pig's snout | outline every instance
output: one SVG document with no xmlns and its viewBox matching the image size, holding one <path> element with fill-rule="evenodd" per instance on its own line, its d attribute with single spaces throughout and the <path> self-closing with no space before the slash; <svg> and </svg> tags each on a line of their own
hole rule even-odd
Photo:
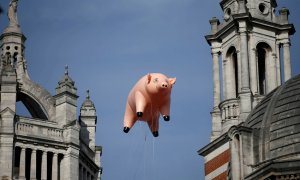
<svg viewBox="0 0 300 180">
<path fill-rule="evenodd" d="M 168 84 L 166 83 L 162 83 L 161 87 L 164 88 L 168 88 Z"/>
</svg>

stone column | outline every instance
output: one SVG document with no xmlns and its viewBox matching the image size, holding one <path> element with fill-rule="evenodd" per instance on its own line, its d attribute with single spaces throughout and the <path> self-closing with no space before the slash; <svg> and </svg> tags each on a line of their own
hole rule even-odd
<svg viewBox="0 0 300 180">
<path fill-rule="evenodd" d="M 240 175 L 241 165 L 239 155 L 240 157 L 239 146 L 239 141 L 236 141 L 238 140 L 234 138 L 232 139 L 231 139 L 229 143 L 230 143 L 231 159 L 231 163 L 232 179 L 237 180 L 241 179 Z"/>
<path fill-rule="evenodd" d="M 258 86 L 257 86 L 258 84 L 257 69 L 256 51 L 256 50 L 254 47 L 251 51 L 250 66 L 250 74 L 251 90 L 254 95 L 257 94 L 258 94 Z"/>
<path fill-rule="evenodd" d="M 241 79 L 242 79 L 241 83 L 242 87 L 242 91 L 249 91 L 249 76 L 248 53 L 247 32 L 243 31 L 241 33 L 240 31 L 241 45 L 241 51 L 240 49 L 241 55 L 241 69 L 242 67 L 241 75 Z"/>
<path fill-rule="evenodd" d="M 226 75 L 228 75 L 228 71 L 229 65 L 228 58 L 227 60 L 224 56 L 223 58 L 224 55 L 222 55 L 222 77 L 223 85 L 222 83 L 223 91 L 223 100 L 229 99 L 228 98 L 228 92 L 229 90 L 228 85 L 228 81 L 230 81 L 229 77 Z"/>
<path fill-rule="evenodd" d="M 269 83 L 268 81 L 267 92 L 268 93 L 272 91 L 272 90 L 276 88 L 277 84 L 277 75 L 276 77 L 277 72 L 276 65 L 276 54 L 272 54 L 270 55 L 271 57 L 266 60 L 269 61 L 269 78 L 267 78 L 271 81 Z"/>
<path fill-rule="evenodd" d="M 221 114 L 218 105 L 219 105 L 221 100 L 220 83 L 220 77 L 219 58 L 219 51 L 216 49 L 212 49 L 213 67 L 213 89 L 214 105 L 212 113 L 211 111 L 212 121 L 212 127 L 211 140 L 213 140 L 219 136 L 221 131 Z"/>
<path fill-rule="evenodd" d="M 22 148 L 21 146 L 20 160 L 19 175 L 19 180 L 24 180 L 26 179 L 25 174 L 25 167 L 26 163 L 25 162 L 26 148 Z"/>
<path fill-rule="evenodd" d="M 213 62 L 213 89 L 214 105 L 214 109 L 217 108 L 221 100 L 220 87 L 220 74 L 219 61 L 219 57 L 218 52 L 217 52 L 214 50 L 212 50 Z"/>
<path fill-rule="evenodd" d="M 36 149 L 32 149 L 31 158 L 30 173 L 30 179 L 32 180 L 36 180 Z"/>
<path fill-rule="evenodd" d="M 87 180 L 90 180 L 90 174 L 91 173 L 87 172 Z"/>
<path fill-rule="evenodd" d="M 83 168 L 81 164 L 79 167 L 79 180 L 83 180 L 82 174 L 83 176 Z"/>
<path fill-rule="evenodd" d="M 249 62 L 250 80 L 250 88 L 253 94 L 253 95 L 257 94 L 257 74 L 256 57 L 256 46 L 255 42 L 256 38 L 253 34 L 254 33 L 249 33 Z"/>
<path fill-rule="evenodd" d="M 58 155 L 55 151 L 53 154 L 52 170 L 52 180 L 57 180 L 58 178 Z"/>
<path fill-rule="evenodd" d="M 277 43 L 276 46 L 276 60 L 277 76 L 277 86 L 280 86 L 281 84 L 281 72 L 280 57 L 280 43 Z"/>
<path fill-rule="evenodd" d="M 87 172 L 85 168 L 83 170 L 83 180 L 87 180 Z"/>
<path fill-rule="evenodd" d="M 290 53 L 290 44 L 291 43 L 287 42 L 283 44 L 283 48 L 284 62 L 284 77 L 285 81 L 286 81 L 291 78 L 291 68 Z"/>
<path fill-rule="evenodd" d="M 242 75 L 241 70 L 242 72 L 241 63 L 241 55 L 239 50 L 236 50 L 237 56 L 237 61 L 238 75 L 238 96 L 241 91 L 241 89 L 242 85 L 241 87 L 242 82 L 241 73 Z"/>
<path fill-rule="evenodd" d="M 243 22 L 239 22 L 239 25 L 240 41 L 241 65 L 241 84 L 240 103 L 240 121 L 242 122 L 246 119 L 252 108 L 251 96 L 250 85 L 249 76 L 249 72 L 248 45 L 246 25 L 246 21 L 241 21 Z"/>
<path fill-rule="evenodd" d="M 41 175 L 41 180 L 47 180 L 47 151 L 43 151 L 42 154 L 42 160 Z"/>
</svg>

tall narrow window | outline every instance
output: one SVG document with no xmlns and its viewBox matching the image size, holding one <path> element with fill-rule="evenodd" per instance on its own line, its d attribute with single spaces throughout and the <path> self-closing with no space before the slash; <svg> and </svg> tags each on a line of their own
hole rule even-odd
<svg viewBox="0 0 300 180">
<path fill-rule="evenodd" d="M 235 85 L 236 97 L 238 97 L 239 90 L 238 79 L 238 69 L 237 54 L 235 50 L 232 55 L 233 64 L 234 68 L 235 81 Z"/>
<path fill-rule="evenodd" d="M 227 72 L 225 73 L 227 81 L 226 82 L 228 89 L 228 98 L 236 98 L 238 97 L 239 87 L 238 64 L 238 60 L 237 53 L 235 47 L 230 47 L 226 55 L 227 63 Z"/>
<path fill-rule="evenodd" d="M 258 90 L 260 95 L 264 95 L 266 94 L 276 86 L 276 73 L 277 75 L 276 68 L 274 58 L 272 58 L 272 50 L 270 46 L 266 43 L 262 42 L 257 45 L 256 50 L 257 48 L 257 73 L 258 77 L 257 80 Z"/>
<path fill-rule="evenodd" d="M 264 95 L 266 91 L 266 73 L 265 62 L 266 52 L 263 48 L 259 48 L 257 49 L 258 63 L 258 69 L 259 85 L 259 93 L 260 95 Z"/>
</svg>

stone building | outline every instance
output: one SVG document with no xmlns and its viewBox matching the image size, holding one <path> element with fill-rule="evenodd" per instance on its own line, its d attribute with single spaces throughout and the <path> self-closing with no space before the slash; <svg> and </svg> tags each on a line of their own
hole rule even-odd
<svg viewBox="0 0 300 180">
<path fill-rule="evenodd" d="M 221 0 L 220 5 L 224 13 L 224 20 L 221 24 L 217 18 L 210 19 L 211 33 L 205 37 L 211 48 L 213 63 L 213 90 L 214 106 L 211 113 L 212 125 L 211 142 L 199 150 L 198 154 L 204 157 L 205 163 L 205 179 L 231 179 L 235 180 L 244 179 L 300 179 L 300 76 L 291 77 L 290 47 L 290 36 L 295 33 L 294 27 L 288 20 L 289 12 L 288 8 L 281 8 L 277 16 L 277 4 L 276 0 Z"/>
<path fill-rule="evenodd" d="M 88 94 L 80 109 L 80 117 L 76 116 L 77 108 L 77 91 L 74 81 L 70 78 L 67 67 L 62 78 L 58 83 L 56 90 L 56 94 L 53 96 L 45 89 L 30 79 L 24 55 L 26 37 L 22 33 L 17 18 L 17 0 L 11 0 L 8 10 L 9 23 L 0 37 L 0 53 L 1 57 L 0 70 L 0 168 L 0 179 L 20 179 L 18 180 L 32 179 L 73 180 L 77 179 L 86 180 L 92 180 L 101 179 L 102 168 L 100 162 L 100 158 L 102 151 L 101 146 L 95 146 L 95 135 L 97 119 L 95 107 Z M 17 102 L 22 102 L 30 113 L 31 117 L 26 117 L 16 114 L 16 106 Z"/>
</svg>

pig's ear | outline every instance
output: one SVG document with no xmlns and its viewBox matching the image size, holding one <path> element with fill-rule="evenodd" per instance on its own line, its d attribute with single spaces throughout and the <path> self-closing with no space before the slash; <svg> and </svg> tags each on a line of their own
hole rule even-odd
<svg viewBox="0 0 300 180">
<path fill-rule="evenodd" d="M 148 73 L 147 78 L 148 82 L 147 80 L 148 85 L 151 81 L 152 76 L 150 75 L 152 74 Z"/>
<path fill-rule="evenodd" d="M 175 84 L 176 80 L 176 78 L 169 78 L 168 80 L 171 85 Z"/>
</svg>

